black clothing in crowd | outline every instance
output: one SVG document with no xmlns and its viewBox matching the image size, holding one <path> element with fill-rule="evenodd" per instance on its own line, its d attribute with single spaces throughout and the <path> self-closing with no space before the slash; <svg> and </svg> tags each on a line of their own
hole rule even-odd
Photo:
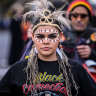
<svg viewBox="0 0 96 96">
<path fill-rule="evenodd" d="M 9 64 L 13 64 L 14 63 L 18 60 L 19 60 L 19 57 L 22 50 L 24 46 L 24 42 L 22 38 L 22 34 L 21 25 L 21 19 L 18 19 L 16 20 L 12 18 L 11 21 L 10 29 L 12 36 L 12 42 L 11 47 L 10 51 L 11 49 L 9 59 Z"/>
<path fill-rule="evenodd" d="M 77 59 L 81 59 L 83 64 L 85 62 L 83 61 L 90 59 L 96 61 L 96 41 L 94 41 L 91 39 L 91 35 L 94 33 L 96 33 L 96 30 L 92 28 L 88 28 L 88 29 L 82 32 L 76 32 L 76 31 L 72 29 L 73 30 L 64 29 L 64 32 L 67 32 L 65 33 L 64 34 L 64 35 L 66 39 L 63 43 L 62 41 L 63 48 L 65 53 L 69 58 L 74 59 L 78 61 L 80 61 Z M 89 45 L 91 49 L 91 53 L 90 57 L 86 58 L 87 59 L 82 59 L 80 58 L 78 53 L 77 52 L 76 47 L 79 45 Z"/>
<path fill-rule="evenodd" d="M 64 83 L 64 79 L 65 80 L 62 74 L 63 73 L 59 73 L 59 66 L 58 61 L 43 61 L 39 59 L 38 58 L 38 63 L 40 75 L 39 76 L 41 82 L 40 85 L 41 90 L 40 88 L 38 91 L 38 96 L 67 96 L 66 87 Z M 0 82 L 0 96 L 31 96 L 30 94 L 30 90 L 31 92 L 33 86 L 31 85 L 27 85 L 26 82 L 27 77 L 26 76 L 26 72 L 24 70 L 27 65 L 28 60 L 27 59 L 19 62 L 18 62 L 12 66 L 6 74 L 2 79 Z M 79 92 L 77 96 L 96 96 L 96 85 L 92 79 L 83 67 L 76 62 L 70 59 L 69 60 L 68 62 L 71 64 L 72 67 L 71 70 L 74 77 L 75 81 L 77 84 L 79 88 Z M 72 80 L 70 79 L 71 86 L 72 96 L 74 96 L 76 95 L 76 91 L 72 83 Z M 38 85 L 35 87 L 38 89 Z"/>
</svg>

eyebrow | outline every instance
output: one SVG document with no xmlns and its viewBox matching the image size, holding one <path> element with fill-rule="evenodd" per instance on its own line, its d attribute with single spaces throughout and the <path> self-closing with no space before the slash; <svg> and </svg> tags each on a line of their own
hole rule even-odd
<svg viewBox="0 0 96 96">
<path fill-rule="evenodd" d="M 58 34 L 56 33 L 52 33 L 54 34 L 50 34 L 47 36 L 56 36 Z"/>
<path fill-rule="evenodd" d="M 57 33 L 50 33 L 52 34 L 47 34 L 50 35 L 57 35 Z M 37 35 L 46 35 L 44 34 L 36 33 L 38 34 L 34 34 Z"/>
</svg>

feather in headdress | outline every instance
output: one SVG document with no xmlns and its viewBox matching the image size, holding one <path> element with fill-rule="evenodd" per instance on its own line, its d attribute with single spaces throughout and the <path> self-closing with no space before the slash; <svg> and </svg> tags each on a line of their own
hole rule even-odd
<svg viewBox="0 0 96 96">
<path fill-rule="evenodd" d="M 64 17 L 63 18 L 63 14 L 66 14 L 66 11 L 62 11 L 62 10 L 65 6 L 66 4 L 62 6 L 58 9 L 53 12 L 52 11 L 48 9 L 51 5 L 52 8 L 55 8 L 53 4 L 49 1 L 45 0 L 35 0 L 29 3 L 26 4 L 30 6 L 28 7 L 34 7 L 34 10 L 30 11 L 26 13 L 25 13 L 23 17 L 24 21 L 26 21 L 27 17 L 32 17 L 34 21 L 35 18 L 35 22 L 37 18 L 37 21 L 39 17 L 41 21 L 40 20 L 39 24 L 39 26 L 41 22 L 41 24 L 41 26 L 43 22 L 43 24 L 47 24 L 48 26 L 48 22 L 50 26 L 51 23 L 51 26 L 53 22 L 52 21 L 56 20 L 61 24 L 59 25 L 58 26 L 58 27 L 62 28 L 61 29 L 65 26 L 69 28 L 70 28 L 69 23 L 70 23 L 69 20 Z M 50 22 L 47 20 L 52 19 Z M 38 24 L 35 26 L 39 27 L 37 26 Z M 34 23 L 33 21 L 32 23 Z M 57 23 L 56 25 L 57 27 Z"/>
<path fill-rule="evenodd" d="M 33 1 L 29 3 L 27 3 L 27 5 L 32 7 L 33 5 L 35 8 L 35 10 L 39 9 L 40 10 L 44 10 L 49 8 L 49 6 L 54 7 L 54 6 L 50 1 L 44 0 L 37 0 Z"/>
</svg>

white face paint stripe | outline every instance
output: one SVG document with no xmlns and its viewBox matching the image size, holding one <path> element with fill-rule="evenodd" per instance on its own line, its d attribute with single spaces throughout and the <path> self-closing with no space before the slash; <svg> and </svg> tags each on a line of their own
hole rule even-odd
<svg viewBox="0 0 96 96">
<path fill-rule="evenodd" d="M 53 32 L 52 28 L 51 31 L 52 32 Z"/>
<path fill-rule="evenodd" d="M 42 32 L 44 32 L 44 29 L 42 29 Z"/>
<path fill-rule="evenodd" d="M 58 33 L 57 29 L 56 31 L 55 29 L 55 33 Z"/>
<path fill-rule="evenodd" d="M 49 32 L 48 28 L 46 31 L 47 32 Z"/>
<path fill-rule="evenodd" d="M 47 38 L 43 39 L 47 41 L 48 39 Z"/>
<path fill-rule="evenodd" d="M 37 42 L 41 41 L 37 39 Z"/>
<path fill-rule="evenodd" d="M 42 40 L 39 40 L 36 36 L 35 39 L 37 42 L 41 42 L 41 43 L 45 41 L 45 40 L 49 42 L 56 42 L 60 39 L 58 37 L 54 40 L 53 40 L 46 38 Z"/>
<path fill-rule="evenodd" d="M 57 42 L 57 40 L 54 41 Z"/>
<path fill-rule="evenodd" d="M 40 40 L 40 44 L 41 43 L 44 41 Z"/>
<path fill-rule="evenodd" d="M 59 38 L 56 38 L 56 40 L 59 40 Z"/>
<path fill-rule="evenodd" d="M 37 33 L 44 32 L 50 32 L 59 33 L 58 30 L 56 30 L 50 29 L 52 30 L 46 29 L 47 30 L 43 29 L 39 29 L 41 30 L 37 30 Z"/>
<path fill-rule="evenodd" d="M 53 40 L 50 41 L 53 42 Z"/>
</svg>

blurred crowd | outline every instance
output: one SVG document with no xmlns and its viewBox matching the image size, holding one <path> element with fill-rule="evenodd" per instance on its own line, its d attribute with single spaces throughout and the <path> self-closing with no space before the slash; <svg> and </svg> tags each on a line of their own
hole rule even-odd
<svg viewBox="0 0 96 96">
<path fill-rule="evenodd" d="M 22 24 L 22 17 L 23 15 L 26 11 L 27 10 L 28 12 L 28 8 L 24 8 L 26 7 L 21 3 L 16 1 L 16 2 L 11 5 L 6 12 L 3 17 L 0 17 L 0 69 L 1 71 L 4 68 L 8 68 L 13 64 L 19 60 L 24 59 L 23 55 L 25 56 L 26 54 L 25 55 L 23 54 L 25 50 L 26 49 L 26 45 L 29 46 L 29 44 L 32 48 L 31 44 L 32 46 L 32 40 L 30 44 L 29 42 L 31 39 L 31 35 L 30 30 L 32 27 L 31 23 L 30 21 L 26 23 L 27 22 L 23 22 Z M 90 23 L 91 29 L 94 30 L 95 33 L 96 29 L 95 31 L 96 27 L 96 0 L 88 0 L 90 1 L 86 0 L 91 4 L 93 10 L 92 10 L 93 12 L 92 19 L 87 22 Z M 58 8 L 65 3 L 63 1 L 57 0 L 56 1 L 54 2 L 53 3 L 56 8 Z M 64 37 L 62 43 L 63 44 L 64 44 L 67 42 L 64 43 L 66 37 L 70 43 L 71 38 L 70 40 L 71 36 L 70 38 L 70 32 L 67 33 L 69 34 L 64 33 Z M 64 52 L 70 57 L 68 58 L 72 58 L 70 56 L 72 55 L 73 57 L 73 52 L 71 55 L 67 52 Z M 96 66 L 96 60 L 95 58 L 94 65 L 91 66 Z M 66 32 L 69 30 L 65 29 L 64 28 L 64 32 Z M 72 39 L 73 37 L 74 39 L 74 37 L 71 32 Z M 71 16 L 77 17 L 74 14 Z M 92 73 L 95 73 L 96 75 L 96 70 Z M 66 6 L 65 8 L 66 10 L 68 6 Z M 68 49 L 69 47 L 67 46 L 66 48 Z M 0 70 L 0 75 L 2 73 Z M 70 2 L 73 0 L 69 0 Z M 89 36 L 88 38 L 90 38 Z M 93 48 L 92 46 L 91 48 Z M 86 69 L 88 69 L 87 67 Z M 96 43 L 96 40 L 95 41 Z M 67 43 L 68 44 L 68 41 Z"/>
</svg>

